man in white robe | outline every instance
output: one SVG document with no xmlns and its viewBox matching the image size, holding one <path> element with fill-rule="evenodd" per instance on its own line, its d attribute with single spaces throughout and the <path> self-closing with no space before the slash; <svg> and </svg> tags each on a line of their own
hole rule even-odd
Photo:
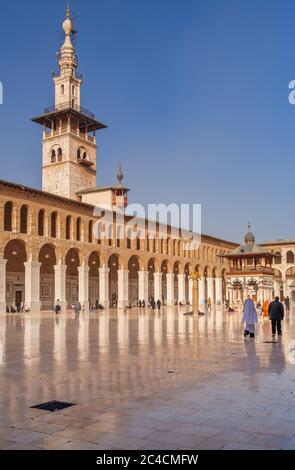
<svg viewBox="0 0 295 470">
<path fill-rule="evenodd" d="M 258 318 L 254 303 L 252 299 L 251 299 L 249 295 L 246 301 L 245 300 L 244 309 L 242 323 L 246 323 L 246 328 L 244 333 L 244 337 L 246 337 L 250 334 L 250 338 L 255 338 L 255 325 L 258 321 Z"/>
</svg>

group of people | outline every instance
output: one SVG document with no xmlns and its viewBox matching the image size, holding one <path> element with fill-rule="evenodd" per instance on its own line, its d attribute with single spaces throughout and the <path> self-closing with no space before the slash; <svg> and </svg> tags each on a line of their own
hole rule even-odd
<svg viewBox="0 0 295 470">
<path fill-rule="evenodd" d="M 14 306 L 11 305 L 6 307 L 6 313 L 23 313 L 28 310 L 25 309 L 25 305 L 23 301 L 22 301 Z"/>
<path fill-rule="evenodd" d="M 246 324 L 244 333 L 244 337 L 250 336 L 250 338 L 255 338 L 255 326 L 258 321 L 258 317 L 257 310 L 260 315 L 263 315 L 263 306 L 258 302 L 256 311 L 255 304 L 249 295 L 245 302 L 244 307 L 242 322 Z M 268 304 L 268 309 L 267 313 L 271 321 L 272 329 L 272 336 L 275 337 L 276 333 L 280 336 L 282 335 L 282 321 L 284 318 L 285 311 L 283 303 L 282 303 L 277 295 L 274 300 Z M 289 306 L 290 309 L 290 303 Z"/>
</svg>

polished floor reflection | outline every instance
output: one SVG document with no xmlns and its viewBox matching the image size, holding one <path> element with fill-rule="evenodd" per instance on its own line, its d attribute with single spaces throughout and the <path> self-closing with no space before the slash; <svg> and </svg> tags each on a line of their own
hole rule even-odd
<svg viewBox="0 0 295 470">
<path fill-rule="evenodd" d="M 0 316 L 0 449 L 248 449 L 295 449 L 295 361 L 291 343 L 295 337 L 295 310 L 284 320 L 284 336 L 277 342 L 272 342 L 269 320 L 259 322 L 256 341 L 242 338 L 241 313 L 212 312 L 203 317 L 183 315 L 182 311 L 170 310 L 159 313 L 134 309 L 126 312 L 108 311 L 77 317 L 70 312 L 57 317 L 51 313 Z M 75 402 L 77 406 L 53 413 L 29 407 L 52 400 Z"/>
</svg>

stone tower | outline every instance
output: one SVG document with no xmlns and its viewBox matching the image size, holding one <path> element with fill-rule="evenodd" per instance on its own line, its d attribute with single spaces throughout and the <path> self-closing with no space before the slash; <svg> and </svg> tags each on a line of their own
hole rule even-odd
<svg viewBox="0 0 295 470">
<path fill-rule="evenodd" d="M 59 68 L 59 72 L 52 75 L 55 87 L 55 105 L 50 108 L 46 108 L 43 115 L 31 120 L 43 126 L 43 157 L 42 190 L 72 199 L 80 200 L 77 192 L 86 189 L 90 189 L 96 187 L 96 155 L 97 151 L 96 140 L 96 131 L 105 128 L 105 125 L 97 121 L 94 114 L 81 107 L 80 94 L 83 77 L 77 73 L 78 60 L 72 40 L 74 32 L 74 27 L 71 17 L 69 5 L 67 5 L 66 18 L 62 25 L 65 36 L 65 40 L 57 56 Z"/>
</svg>

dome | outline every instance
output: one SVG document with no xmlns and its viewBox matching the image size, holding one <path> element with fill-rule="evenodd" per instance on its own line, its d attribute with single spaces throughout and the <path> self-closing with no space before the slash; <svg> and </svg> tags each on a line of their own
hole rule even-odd
<svg viewBox="0 0 295 470">
<path fill-rule="evenodd" d="M 245 244 L 248 245 L 253 245 L 255 242 L 255 237 L 251 230 L 251 226 L 249 223 L 248 227 L 248 231 L 245 236 Z"/>
</svg>

